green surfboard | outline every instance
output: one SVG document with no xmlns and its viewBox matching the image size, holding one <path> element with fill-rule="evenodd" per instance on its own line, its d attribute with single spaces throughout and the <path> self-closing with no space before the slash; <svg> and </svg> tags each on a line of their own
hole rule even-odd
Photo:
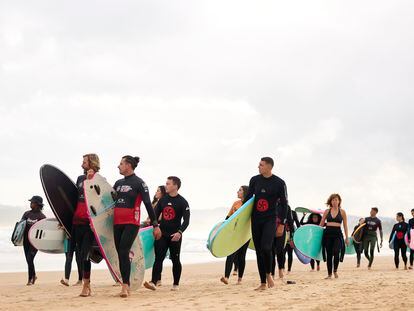
<svg viewBox="0 0 414 311">
<path fill-rule="evenodd" d="M 298 228 L 295 232 L 293 238 L 295 246 L 302 254 L 315 260 L 323 260 L 322 255 L 322 244 L 323 228 L 315 225 L 309 224 L 310 225 L 305 225 Z"/>
<path fill-rule="evenodd" d="M 215 225 L 209 235 L 207 242 L 207 247 L 214 256 L 219 258 L 228 256 L 236 251 L 248 241 L 251 237 L 251 216 L 254 203 L 254 197 L 252 197 L 231 216 L 226 220 Z"/>
<path fill-rule="evenodd" d="M 354 241 L 352 237 L 350 237 L 349 240 L 349 244 L 347 247 L 345 244 L 345 254 L 350 255 L 352 255 L 356 253 L 354 245 Z"/>
</svg>

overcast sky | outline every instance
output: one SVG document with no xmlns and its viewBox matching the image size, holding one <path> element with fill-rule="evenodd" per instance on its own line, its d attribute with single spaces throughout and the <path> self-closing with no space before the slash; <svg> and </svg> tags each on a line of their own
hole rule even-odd
<svg viewBox="0 0 414 311">
<path fill-rule="evenodd" d="M 113 184 L 119 177 L 117 166 L 122 155 L 139 155 L 142 160 L 136 172 L 149 184 L 152 194 L 168 175 L 178 175 L 183 181 L 182 193 L 194 209 L 230 207 L 240 186 L 256 174 L 260 156 L 273 156 L 276 161 L 275 173 L 286 181 L 291 206 L 322 207 L 330 193 L 340 192 L 347 212 L 358 215 L 367 214 L 370 206 L 379 206 L 382 215 L 393 216 L 398 210 L 407 214 L 414 205 L 414 140 L 413 109 L 414 89 L 414 1 L 105 1 L 0 1 L 0 205 L 27 206 L 27 199 L 34 194 L 43 194 L 38 173 L 41 164 L 50 163 L 59 167 L 74 179 L 81 173 L 82 154 L 96 152 L 101 157 L 102 173 Z"/>
</svg>

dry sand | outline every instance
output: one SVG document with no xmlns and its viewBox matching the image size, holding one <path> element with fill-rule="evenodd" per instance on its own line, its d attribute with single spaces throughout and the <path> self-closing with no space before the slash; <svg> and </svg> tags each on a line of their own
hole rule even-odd
<svg viewBox="0 0 414 311">
<path fill-rule="evenodd" d="M 224 285 L 219 280 L 223 273 L 224 263 L 184 265 L 180 291 L 171 292 L 171 267 L 164 267 L 163 286 L 154 292 L 142 288 L 126 299 L 118 298 L 120 287 L 114 286 L 108 272 L 104 270 L 92 270 L 92 296 L 87 298 L 78 297 L 81 287 L 65 287 L 59 284 L 63 272 L 38 272 L 38 282 L 33 286 L 26 286 L 26 273 L 0 273 L 0 310 L 119 310 L 324 310 L 414 310 L 414 271 L 395 270 L 392 257 L 377 257 L 372 271 L 367 270 L 365 260 L 362 268 L 355 268 L 355 257 L 347 257 L 339 269 L 339 279 L 331 280 L 324 280 L 326 273 L 326 266 L 321 262 L 322 271 L 318 272 L 309 272 L 309 266 L 305 266 L 294 260 L 293 272 L 284 279 L 296 281 L 296 284 L 288 285 L 276 281 L 276 288 L 262 292 L 252 290 L 258 285 L 258 275 L 255 262 L 251 261 L 247 263 L 246 272 L 243 285 L 235 285 L 237 278 L 231 275 L 230 285 Z M 150 270 L 147 270 L 146 279 L 150 279 Z"/>
</svg>

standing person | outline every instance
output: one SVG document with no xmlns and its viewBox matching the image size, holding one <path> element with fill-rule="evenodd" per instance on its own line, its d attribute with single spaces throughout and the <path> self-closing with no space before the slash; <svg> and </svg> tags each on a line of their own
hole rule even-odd
<svg viewBox="0 0 414 311">
<path fill-rule="evenodd" d="M 165 186 L 162 185 L 158 186 L 158 187 L 156 192 L 151 203 L 151 204 L 154 210 L 156 206 L 159 201 L 166 193 Z M 147 218 L 142 224 L 143 227 L 147 227 L 151 225 L 151 221 L 149 217 L 147 217 Z M 161 219 L 158 219 L 158 223 L 160 220 Z"/>
<path fill-rule="evenodd" d="M 273 245 L 276 231 L 276 237 L 283 237 L 287 215 L 288 203 L 286 185 L 283 180 L 272 173 L 274 162 L 272 158 L 268 157 L 261 158 L 258 168 L 259 170 L 259 175 L 252 177 L 249 184 L 248 193 L 244 201 L 245 203 L 255 194 L 254 205 L 251 218 L 252 232 L 252 236 L 256 251 L 257 262 L 261 285 L 255 290 L 266 290 L 266 284 L 270 288 L 274 287 L 274 281 L 271 274 L 272 270 L 272 265 Z M 279 223 L 275 224 L 278 217 Z"/>
<path fill-rule="evenodd" d="M 87 154 L 83 156 L 82 167 L 84 174 L 79 176 L 77 179 L 76 184 L 78 191 L 78 201 L 75 210 L 72 222 L 72 231 L 71 236 L 76 244 L 76 250 L 80 256 L 82 274 L 83 286 L 80 295 L 82 297 L 87 297 L 91 295 L 90 277 L 91 275 L 91 262 L 89 256 L 95 238 L 90 226 L 87 207 L 84 195 L 84 180 L 93 178 L 94 174 L 100 171 L 100 161 L 98 155 L 94 154 Z"/>
<path fill-rule="evenodd" d="M 129 294 L 131 263 L 129 256 L 131 248 L 138 234 L 140 222 L 140 206 L 143 201 L 154 229 L 153 233 L 156 240 L 160 239 L 161 233 L 154 210 L 151 204 L 148 188 L 146 184 L 142 179 L 135 175 L 134 171 L 140 161 L 139 157 L 134 157 L 127 155 L 122 158 L 118 167 L 120 174 L 125 177 L 116 182 L 113 187 L 117 194 L 114 209 L 114 240 L 116 249 L 118 254 L 119 266 L 122 278 L 122 289 L 119 297 L 127 298 Z"/>
<path fill-rule="evenodd" d="M 411 237 L 411 229 L 414 229 L 414 209 L 412 209 L 411 212 L 411 214 L 413 218 L 410 219 L 408 223 L 408 234 L 409 240 L 411 243 L 411 239 L 414 238 L 412 235 Z M 410 249 L 410 264 L 409 269 L 411 270 L 413 269 L 414 257 L 414 250 L 412 249 Z"/>
<path fill-rule="evenodd" d="M 166 194 L 158 203 L 155 209 L 157 219 L 162 215 L 160 226 L 162 233 L 162 237 L 154 244 L 155 252 L 155 260 L 152 272 L 152 278 L 150 282 L 145 282 L 144 285 L 147 289 L 155 290 L 157 282 L 161 279 L 161 273 L 164 260 L 168 249 L 173 265 L 173 276 L 174 282 L 171 290 L 175 291 L 179 290 L 179 283 L 182 270 L 182 266 L 180 260 L 180 255 L 183 233 L 189 225 L 190 217 L 190 210 L 188 202 L 178 192 L 181 186 L 181 180 L 175 176 L 171 176 L 167 178 L 166 187 Z"/>
<path fill-rule="evenodd" d="M 356 243 L 355 240 L 353 244 L 356 252 L 357 258 L 357 268 L 361 267 L 360 266 L 361 259 L 361 255 L 363 251 L 363 243 Z M 350 235 L 353 236 L 355 231 L 363 224 L 364 224 L 365 220 L 364 218 L 360 218 L 359 221 L 359 223 L 355 226 L 352 234 Z"/>
<path fill-rule="evenodd" d="M 245 268 L 245 258 L 247 250 L 250 240 L 249 240 L 239 249 L 234 253 L 228 256 L 226 260 L 225 267 L 225 273 L 223 277 L 221 277 L 220 281 L 227 285 L 229 280 L 230 275 L 233 264 L 237 262 L 238 272 L 238 280 L 237 285 L 241 284 Z M 237 192 L 238 200 L 234 202 L 226 218 L 227 220 L 231 216 L 242 206 L 244 198 L 248 191 L 248 186 L 241 186 Z"/>
<path fill-rule="evenodd" d="M 327 263 L 328 276 L 325 278 L 331 280 L 333 271 L 335 278 L 338 278 L 337 269 L 338 271 L 339 262 L 342 261 L 345 253 L 345 244 L 349 246 L 347 218 L 345 210 L 341 208 L 341 204 L 342 200 L 339 194 L 333 194 L 328 198 L 327 203 L 328 208 L 324 213 L 319 226 L 324 226 L 326 220 L 326 227 L 323 234 L 322 243 L 322 250 L 323 258 Z M 346 238 L 344 243 L 341 227 L 342 222 L 344 229 Z"/>
<path fill-rule="evenodd" d="M 399 253 L 401 249 L 401 254 L 405 267 L 404 269 L 407 270 L 407 257 L 406 255 L 407 247 L 404 240 L 404 237 L 408 229 L 408 225 L 405 221 L 403 213 L 400 212 L 396 214 L 396 219 L 397 223 L 393 227 L 392 231 L 390 235 L 389 242 L 391 243 L 395 233 L 395 237 L 393 242 L 394 252 L 394 260 L 396 269 L 400 268 L 399 267 Z"/>
<path fill-rule="evenodd" d="M 317 213 L 313 213 L 309 214 L 309 216 L 306 222 L 304 220 L 306 214 L 304 212 L 304 214 L 300 222 L 302 226 L 303 225 L 306 225 L 311 224 L 316 225 L 320 225 L 322 218 L 322 216 L 321 215 Z M 320 261 L 318 260 L 311 259 L 310 264 L 311 268 L 311 272 L 314 272 L 315 270 L 315 261 L 316 263 L 316 270 L 319 271 L 320 271 Z"/>
<path fill-rule="evenodd" d="M 61 279 L 60 283 L 65 286 L 69 286 L 69 280 L 71 272 L 72 266 L 73 257 L 74 253 L 75 253 L 76 260 L 78 272 L 78 281 L 73 285 L 76 286 L 82 285 L 82 262 L 80 259 L 79 253 L 74 251 L 76 250 L 76 244 L 73 238 L 69 238 L 67 234 L 65 234 L 64 244 L 65 260 L 65 274 L 64 278 Z"/>
<path fill-rule="evenodd" d="M 37 253 L 37 249 L 32 246 L 28 238 L 28 233 L 33 224 L 42 219 L 47 218 L 42 212 L 43 206 L 44 206 L 42 197 L 38 196 L 33 196 L 29 201 L 31 202 L 30 205 L 31 210 L 25 212 L 22 217 L 20 221 L 26 220 L 26 226 L 24 231 L 23 240 L 23 246 L 26 260 L 28 267 L 28 281 L 26 285 L 34 285 L 37 278 L 34 263 L 34 259 Z"/>
<path fill-rule="evenodd" d="M 368 268 L 370 271 L 374 258 L 374 254 L 377 241 L 378 241 L 377 236 L 377 229 L 379 230 L 381 239 L 380 246 L 382 249 L 383 240 L 383 236 L 382 225 L 381 220 L 376 217 L 378 211 L 378 207 L 372 207 L 370 213 L 370 217 L 365 218 L 366 225 L 364 229 L 363 240 L 362 240 L 364 252 L 365 257 L 369 260 Z"/>
</svg>

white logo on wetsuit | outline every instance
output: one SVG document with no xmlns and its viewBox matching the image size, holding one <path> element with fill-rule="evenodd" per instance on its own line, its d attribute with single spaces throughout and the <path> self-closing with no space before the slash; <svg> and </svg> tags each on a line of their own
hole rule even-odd
<svg viewBox="0 0 414 311">
<path fill-rule="evenodd" d="M 122 204 L 126 203 L 124 202 L 126 201 L 122 198 L 121 198 L 117 200 L 117 203 Z"/>
<path fill-rule="evenodd" d="M 132 190 L 132 187 L 128 185 L 123 185 L 119 187 L 118 187 L 117 191 L 120 192 L 128 192 Z"/>
<path fill-rule="evenodd" d="M 261 189 L 261 193 L 266 193 L 266 190 L 265 189 Z"/>
<path fill-rule="evenodd" d="M 145 192 L 149 192 L 148 187 L 144 181 L 142 184 L 142 188 L 143 187 Z"/>
</svg>

